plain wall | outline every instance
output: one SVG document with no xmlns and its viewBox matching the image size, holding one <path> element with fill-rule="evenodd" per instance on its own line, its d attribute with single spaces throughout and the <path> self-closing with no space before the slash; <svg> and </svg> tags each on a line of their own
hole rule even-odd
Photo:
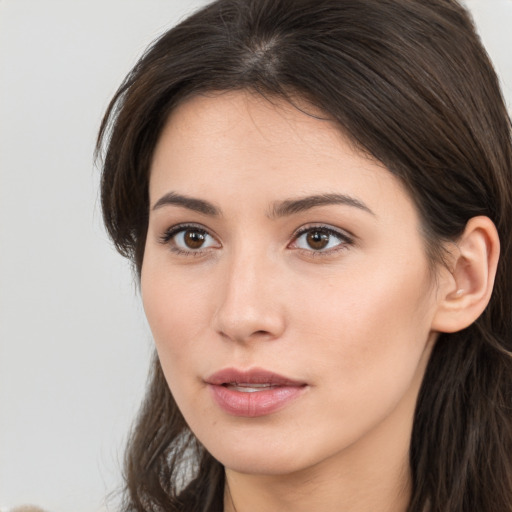
<svg viewBox="0 0 512 512">
<path fill-rule="evenodd" d="M 152 343 L 128 264 L 114 252 L 103 230 L 98 202 L 98 173 L 92 162 L 94 143 L 101 116 L 119 83 L 151 40 L 204 1 L 197 0 L 0 0 L 0 510 L 30 501 L 54 512 L 90 512 L 104 508 L 104 497 L 119 485 L 123 443 L 143 392 Z M 512 0 L 468 0 L 485 43 L 502 78 L 509 105 L 512 99 Z"/>
</svg>

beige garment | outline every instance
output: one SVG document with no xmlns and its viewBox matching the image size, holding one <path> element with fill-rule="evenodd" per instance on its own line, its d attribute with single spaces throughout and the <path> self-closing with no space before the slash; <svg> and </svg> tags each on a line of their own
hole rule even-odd
<svg viewBox="0 0 512 512">
<path fill-rule="evenodd" d="M 20 506 L 10 509 L 9 512 L 46 512 L 41 508 L 36 506 L 30 505 L 22 505 L 24 506 Z"/>
</svg>

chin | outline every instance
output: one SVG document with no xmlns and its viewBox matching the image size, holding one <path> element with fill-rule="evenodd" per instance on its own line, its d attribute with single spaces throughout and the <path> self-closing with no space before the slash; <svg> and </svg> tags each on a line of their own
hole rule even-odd
<svg viewBox="0 0 512 512">
<path fill-rule="evenodd" d="M 220 445 L 216 443 L 212 450 L 208 450 L 225 468 L 240 473 L 247 474 L 276 476 L 295 473 L 315 463 L 315 461 L 308 461 L 307 453 L 300 446 L 281 440 L 281 447 L 278 442 L 270 443 L 266 441 L 262 442 L 257 440 L 248 443 L 247 439 L 241 442 L 234 442 L 232 438 L 228 443 Z M 206 448 L 210 449 L 207 443 Z"/>
<path fill-rule="evenodd" d="M 242 474 L 246 474 L 268 476 L 279 476 L 292 474 L 304 469 L 300 463 L 296 460 L 284 460 L 281 456 L 273 457 L 266 453 L 263 455 L 255 455 L 251 458 L 243 459 L 239 456 L 235 455 L 231 457 L 227 457 L 224 461 L 220 460 L 226 469 Z"/>
</svg>

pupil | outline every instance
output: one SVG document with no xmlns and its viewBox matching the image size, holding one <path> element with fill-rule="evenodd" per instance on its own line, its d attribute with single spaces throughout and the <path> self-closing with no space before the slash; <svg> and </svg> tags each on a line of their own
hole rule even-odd
<svg viewBox="0 0 512 512">
<path fill-rule="evenodd" d="M 196 249 L 200 248 L 203 244 L 205 240 L 205 235 L 199 231 L 195 230 L 187 230 L 184 237 L 185 243 L 188 247 L 192 249 Z"/>
<path fill-rule="evenodd" d="M 324 248 L 328 245 L 329 241 L 329 234 L 321 231 L 314 231 L 307 234 L 307 242 L 310 247 L 314 249 L 319 250 Z"/>
</svg>

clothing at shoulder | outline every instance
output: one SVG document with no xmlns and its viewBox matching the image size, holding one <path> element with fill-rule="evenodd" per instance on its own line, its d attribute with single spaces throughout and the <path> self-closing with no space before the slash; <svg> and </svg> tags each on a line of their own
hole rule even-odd
<svg viewBox="0 0 512 512">
<path fill-rule="evenodd" d="M 49 512 L 37 506 L 31 505 L 21 505 L 23 506 L 19 506 L 12 508 L 7 509 L 0 508 L 0 512 Z"/>
</svg>

